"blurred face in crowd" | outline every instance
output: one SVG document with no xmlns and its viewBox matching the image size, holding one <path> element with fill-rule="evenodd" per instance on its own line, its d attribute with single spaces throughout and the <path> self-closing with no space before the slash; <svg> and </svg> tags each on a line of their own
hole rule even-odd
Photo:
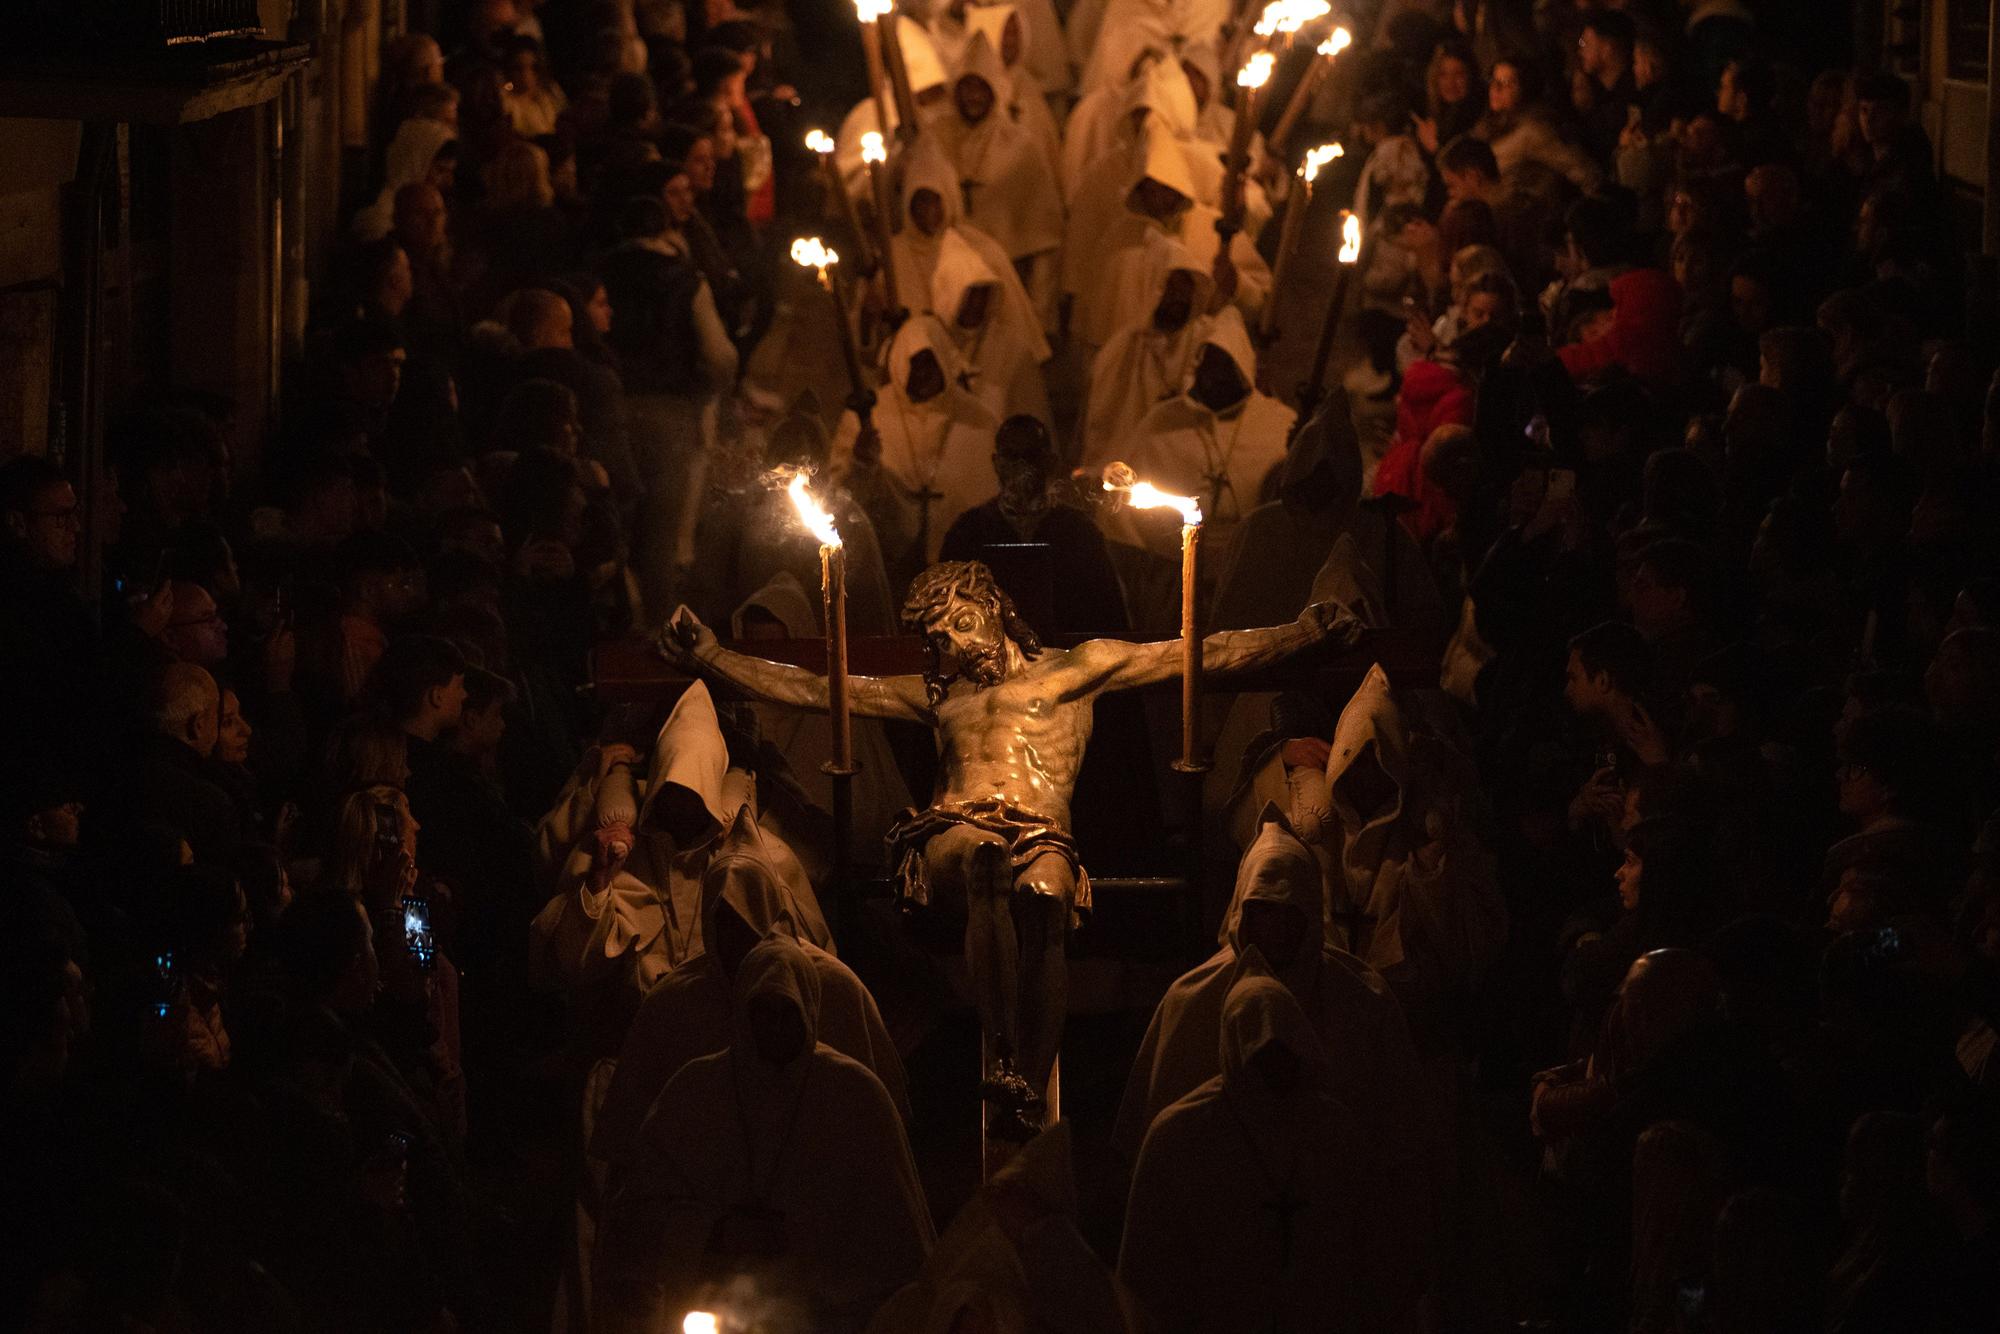
<svg viewBox="0 0 2000 1334">
<path fill-rule="evenodd" d="M 710 137 L 703 137 L 695 140 L 689 149 L 682 165 L 684 174 L 696 195 L 704 194 L 714 186 L 716 171 L 716 150 Z"/>
<path fill-rule="evenodd" d="M 505 67 L 508 92 L 517 97 L 534 97 L 540 92 L 539 63 L 532 51 L 520 50 L 510 55 Z"/>
<path fill-rule="evenodd" d="M 7 513 L 8 537 L 20 546 L 35 569 L 45 571 L 68 570 L 76 564 L 81 526 L 81 511 L 75 489 L 65 481 L 44 488 L 36 493 L 23 511 Z"/>
<path fill-rule="evenodd" d="M 1589 77 L 1605 83 L 1614 82 L 1622 71 L 1623 64 L 1617 47 L 1594 30 L 1585 28 L 1578 40 L 1579 69 Z"/>
<path fill-rule="evenodd" d="M 1880 817 L 1888 812 L 1892 800 L 1889 792 L 1871 768 L 1844 757 L 1836 770 L 1836 777 L 1839 809 L 1842 814 L 1864 824 Z"/>
<path fill-rule="evenodd" d="M 1498 321 L 1502 314 L 1503 298 L 1497 293 L 1481 291 L 1471 294 L 1464 303 L 1461 322 L 1461 332 L 1466 334 Z"/>
<path fill-rule="evenodd" d="M 1635 44 L 1633 56 L 1633 71 L 1635 86 L 1642 91 L 1659 83 L 1665 78 L 1667 71 L 1665 59 L 1659 47 L 1650 41 L 1643 41 Z"/>
<path fill-rule="evenodd" d="M 1740 122 L 1748 119 L 1752 111 L 1750 98 L 1742 82 L 1740 67 L 1733 62 L 1724 68 L 1718 83 L 1716 104 L 1718 112 L 1724 116 Z"/>
<path fill-rule="evenodd" d="M 959 79 L 954 86 L 954 96 L 959 115 L 967 124 L 974 125 L 982 123 L 992 111 L 995 100 L 993 89 L 983 78 L 967 75 Z"/>
<path fill-rule="evenodd" d="M 662 200 L 670 221 L 676 227 L 682 226 L 692 220 L 696 211 L 696 191 L 689 175 L 684 171 L 671 176 L 662 188 Z"/>
<path fill-rule="evenodd" d="M 1757 278 L 1743 274 L 1732 275 L 1730 286 L 1731 310 L 1737 324 L 1745 333 L 1754 335 L 1763 333 L 1773 325 L 1771 295 L 1767 286 Z"/>
<path fill-rule="evenodd" d="M 1899 102 L 1886 99 L 1861 100 L 1858 107 L 1858 120 L 1861 134 L 1870 147 L 1879 151 L 1887 148 L 1903 126 L 1906 115 L 1905 107 Z"/>
<path fill-rule="evenodd" d="M 613 321 L 613 308 L 606 288 L 600 284 L 594 290 L 584 308 L 585 314 L 592 329 L 600 336 L 609 335 Z"/>
<path fill-rule="evenodd" d="M 1563 691 L 1566 702 L 1577 715 L 1587 717 L 1602 713 L 1615 693 L 1607 672 L 1591 673 L 1579 653 L 1572 651 L 1568 657 Z"/>
<path fill-rule="evenodd" d="M 1643 861 L 1635 850 L 1628 848 L 1621 863 L 1616 872 L 1616 883 L 1621 906 L 1627 912 L 1635 911 L 1639 906 L 1643 869 Z"/>
<path fill-rule="evenodd" d="M 240 699 L 234 691 L 226 688 L 221 692 L 221 698 L 215 758 L 225 763 L 241 765 L 247 763 L 252 730 L 242 711 Z"/>
<path fill-rule="evenodd" d="M 506 730 L 505 710 L 497 696 L 483 708 L 476 708 L 468 704 L 462 709 L 457 741 L 461 748 L 475 754 L 490 755 L 496 751 Z"/>
<path fill-rule="evenodd" d="M 1521 83 L 1518 68 L 1509 62 L 1497 62 L 1488 85 L 1488 109 L 1497 116 L 1507 116 L 1519 110 L 1521 103 Z"/>
<path fill-rule="evenodd" d="M 173 584 L 173 611 L 161 641 L 181 660 L 211 668 L 226 662 L 228 655 L 228 627 L 214 599 L 207 590 L 199 585 L 176 580 Z"/>
<path fill-rule="evenodd" d="M 1642 561 L 1634 571 L 1628 590 L 1634 626 L 1650 639 L 1685 626 L 1690 619 L 1686 591 L 1671 586 L 1664 582 L 1651 564 Z"/>
<path fill-rule="evenodd" d="M 447 239 L 449 216 L 442 193 L 447 186 L 440 186 L 433 180 L 428 188 L 399 192 L 396 220 L 396 232 L 406 249 L 429 255 L 441 249 Z"/>
<path fill-rule="evenodd" d="M 1437 96 L 1440 102 L 1447 105 L 1456 105 L 1466 100 L 1471 91 L 1471 77 L 1469 67 L 1465 61 L 1456 57 L 1447 57 L 1438 63 L 1435 86 Z"/>
<path fill-rule="evenodd" d="M 377 414 L 387 412 L 396 399 L 407 354 L 401 347 L 389 351 L 373 353 L 362 357 L 345 368 L 346 387 L 351 398 L 362 406 Z"/>
</svg>

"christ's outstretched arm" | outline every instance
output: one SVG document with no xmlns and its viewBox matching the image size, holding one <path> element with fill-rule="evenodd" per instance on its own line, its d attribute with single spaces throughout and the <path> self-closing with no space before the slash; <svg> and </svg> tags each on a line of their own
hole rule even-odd
<svg viewBox="0 0 2000 1334">
<path fill-rule="evenodd" d="M 692 674 L 725 683 L 754 698 L 816 711 L 828 710 L 828 683 L 825 675 L 722 648 L 711 630 L 683 605 L 668 621 L 656 639 L 656 646 L 666 661 Z M 928 706 L 923 681 L 919 676 L 870 677 L 852 676 L 850 697 L 853 713 L 858 716 L 935 724 L 935 719 Z"/>
<path fill-rule="evenodd" d="M 1260 629 L 1219 632 L 1203 637 L 1203 671 L 1217 675 L 1258 669 L 1278 662 L 1306 648 L 1332 638 L 1347 646 L 1357 641 L 1364 626 L 1338 603 L 1319 603 L 1308 606 L 1292 624 Z M 1113 640 L 1092 640 L 1077 647 L 1069 653 L 1075 681 L 1065 683 L 1065 695 L 1073 699 L 1097 692 L 1145 686 L 1178 677 L 1182 668 L 1182 643 L 1178 639 L 1136 644 Z"/>
</svg>

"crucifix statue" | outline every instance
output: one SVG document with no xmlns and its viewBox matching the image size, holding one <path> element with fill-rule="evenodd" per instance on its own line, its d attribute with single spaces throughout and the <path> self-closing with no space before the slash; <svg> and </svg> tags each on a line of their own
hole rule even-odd
<svg viewBox="0 0 2000 1334">
<path fill-rule="evenodd" d="M 1066 1009 L 1065 931 L 1092 906 L 1089 879 L 1069 830 L 1071 802 L 1100 694 L 1176 679 L 1183 660 L 1180 640 L 1141 644 L 1096 639 L 1068 649 L 1045 648 L 980 562 L 943 562 L 914 580 L 902 609 L 903 623 L 924 636 L 931 660 L 922 675 L 852 679 L 850 706 L 860 716 L 924 723 L 936 730 L 940 749 L 939 787 L 926 809 L 908 811 L 887 833 L 904 904 L 955 903 L 967 914 L 965 953 L 981 1018 L 996 1054 L 981 1095 L 996 1106 L 992 1124 L 1005 1136 L 1024 1141 L 1038 1130 Z M 827 708 L 828 680 L 819 674 L 727 650 L 685 607 L 676 611 L 656 642 L 669 662 L 758 698 L 807 709 Z M 1263 668 L 1329 638 L 1352 644 L 1361 624 L 1336 604 L 1314 604 L 1287 626 L 1210 634 L 1202 645 L 1208 673 Z"/>
</svg>

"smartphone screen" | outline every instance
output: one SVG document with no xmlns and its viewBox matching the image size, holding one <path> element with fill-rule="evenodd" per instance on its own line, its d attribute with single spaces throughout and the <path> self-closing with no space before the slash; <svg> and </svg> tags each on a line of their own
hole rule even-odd
<svg viewBox="0 0 2000 1334">
<path fill-rule="evenodd" d="M 177 985 L 174 952 L 168 950 L 157 953 L 154 960 L 155 984 L 153 995 L 153 1012 L 156 1019 L 165 1019 L 169 1012 Z"/>
<path fill-rule="evenodd" d="M 430 923 L 428 900 L 415 896 L 406 896 L 401 901 L 406 945 L 412 958 L 420 970 L 427 972 L 433 968 L 435 956 L 435 945 Z"/>
</svg>

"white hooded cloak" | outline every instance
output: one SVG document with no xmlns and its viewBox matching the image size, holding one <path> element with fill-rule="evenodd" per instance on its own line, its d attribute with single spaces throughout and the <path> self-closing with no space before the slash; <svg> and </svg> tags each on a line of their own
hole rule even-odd
<svg viewBox="0 0 2000 1334">
<path fill-rule="evenodd" d="M 1232 306 L 1207 321 L 1176 396 L 1153 405 L 1126 440 L 1126 461 L 1140 476 L 1165 491 L 1198 497 L 1204 514 L 1204 547 L 1222 559 L 1234 528 L 1258 503 L 1266 479 L 1283 460 L 1293 410 L 1256 389 L 1256 359 L 1241 314 Z M 1176 556 L 1179 549 L 1179 517 L 1171 511 L 1121 509 L 1105 519 L 1106 537 L 1165 556 Z M 1234 362 L 1250 392 L 1223 416 L 1190 397 L 1200 359 L 1208 347 L 1218 348 Z M 1086 457 L 1083 466 L 1096 469 L 1111 459 Z"/>
<path fill-rule="evenodd" d="M 1212 301 L 1212 278 L 1207 268 L 1196 261 L 1176 237 L 1158 231 L 1146 237 L 1146 262 L 1130 308 L 1139 313 L 1125 323 L 1099 351 L 1091 365 L 1089 385 L 1076 448 L 1083 460 L 1117 460 L 1153 407 L 1181 393 L 1193 369 L 1196 352 L 1207 335 L 1210 319 L 1203 313 Z M 1167 333 L 1155 327 L 1154 314 L 1172 273 L 1187 272 L 1194 282 L 1190 317 L 1180 329 Z"/>
<path fill-rule="evenodd" d="M 861 152 L 861 140 L 870 131 L 881 131 L 886 143 L 892 145 L 901 120 L 894 96 L 885 88 L 884 100 L 888 119 L 887 127 L 880 126 L 872 94 L 858 102 L 846 116 L 836 136 L 835 161 L 848 190 L 858 198 L 869 198 L 870 188 Z M 948 67 L 924 26 L 910 17 L 899 15 L 897 31 L 913 98 L 921 98 L 932 90 L 943 88 L 948 80 Z M 934 124 L 940 118 L 951 113 L 949 99 L 935 99 L 919 107 L 919 116 L 924 125 Z"/>
<path fill-rule="evenodd" d="M 712 951 L 705 949 L 661 978 L 646 996 L 625 1038 L 616 1068 L 598 1111 L 589 1148 L 592 1155 L 615 1167 L 628 1158 L 649 1110 L 665 1085 L 687 1062 L 722 1050 L 729 1041 L 733 983 Z M 772 837 L 760 830 L 746 808 L 740 811 L 706 870 L 700 887 L 703 937 L 711 940 L 720 914 L 733 912 L 758 937 L 782 932 L 797 940 L 818 913 L 817 905 L 803 906 L 774 868 Z M 871 996 L 851 971 L 827 950 L 805 941 L 799 945 L 817 975 L 820 999 L 820 1041 L 874 1071 L 907 1122 L 909 1111 L 902 1065 Z"/>
<path fill-rule="evenodd" d="M 403 187 L 427 181 L 439 152 L 458 138 L 456 128 L 426 117 L 410 117 L 399 126 L 385 154 L 384 183 L 375 200 L 356 214 L 351 225 L 351 234 L 356 241 L 373 242 L 385 236 L 393 229 L 395 196 Z"/>
<path fill-rule="evenodd" d="M 931 280 L 930 308 L 952 341 L 970 381 L 969 390 L 1000 419 L 1019 414 L 1031 415 L 1047 424 L 1053 419 L 1041 365 L 1051 355 L 1038 318 L 1022 293 L 1021 301 L 1012 300 L 1020 285 L 1005 281 L 1012 273 L 998 273 L 953 228 L 942 235 Z M 987 291 L 983 320 L 968 328 L 960 317 L 969 296 L 980 287 Z"/>
<path fill-rule="evenodd" d="M 1078 1204 L 1071 1164 L 1071 1137 L 1068 1122 L 1056 1122 L 994 1174 L 947 1228 L 918 1278 L 881 1309 L 868 1327 L 869 1334 L 955 1334 L 970 1325 L 992 1334 L 1137 1334 L 1142 1327 L 1130 1298 L 1077 1230 Z"/>
<path fill-rule="evenodd" d="M 1402 1303 L 1396 1257 L 1382 1252 L 1378 1228 L 1390 1190 L 1363 1121 L 1328 1089 L 1327 1072 L 1339 1053 L 1322 1042 L 1292 994 L 1272 977 L 1247 974 L 1231 988 L 1223 1007 L 1218 1044 L 1220 1074 L 1165 1110 L 1149 1129 L 1135 1169 L 1117 1270 L 1160 1334 L 1194 1334 L 1228 1330 L 1313 1334 L 1394 1328 L 1392 1314 Z M 1270 1047 L 1280 1048 L 1301 1074 L 1296 1086 L 1280 1092 L 1256 1068 Z"/>
<path fill-rule="evenodd" d="M 728 1049 L 691 1061 L 669 1080 L 640 1131 L 631 1169 L 613 1186 L 598 1244 L 595 1289 L 599 1317 L 622 1329 L 679 1328 L 683 1314 L 713 1296 L 713 1284 L 748 1275 L 762 1294 L 787 1296 L 809 1308 L 808 1328 L 857 1321 L 918 1273 L 935 1235 L 896 1107 L 877 1076 L 816 1038 L 821 1024 L 820 975 L 797 941 L 777 931 L 749 952 L 732 983 L 732 1026 Z M 759 1052 L 748 1017 L 752 1002 L 789 1004 L 803 1022 L 807 1044 L 790 1060 L 775 1064 Z"/>
<path fill-rule="evenodd" d="M 969 78 L 982 80 L 993 93 L 991 112 L 977 124 L 968 124 L 954 107 L 950 116 L 940 121 L 940 137 L 955 162 L 970 221 L 996 240 L 1013 261 L 1025 261 L 1057 249 L 1064 239 L 1062 200 L 1053 163 L 1031 132 L 1015 122 L 1009 110 L 1013 97 L 1012 81 L 995 48 L 984 32 L 973 32 L 957 65 L 954 83 Z"/>
<path fill-rule="evenodd" d="M 881 442 L 881 465 L 871 469 L 858 468 L 852 455 L 860 424 L 851 412 L 844 416 L 832 444 L 836 481 L 847 487 L 870 515 L 892 574 L 911 563 L 926 564 L 936 561 L 946 532 L 959 515 L 997 494 L 999 484 L 990 459 L 999 418 L 958 380 L 963 367 L 950 334 L 932 317 L 912 316 L 900 329 L 888 348 L 889 377 L 872 414 Z M 927 349 L 935 354 L 944 373 L 944 392 L 923 403 L 911 402 L 907 391 L 911 360 Z M 923 493 L 932 492 L 926 523 Z"/>
</svg>

